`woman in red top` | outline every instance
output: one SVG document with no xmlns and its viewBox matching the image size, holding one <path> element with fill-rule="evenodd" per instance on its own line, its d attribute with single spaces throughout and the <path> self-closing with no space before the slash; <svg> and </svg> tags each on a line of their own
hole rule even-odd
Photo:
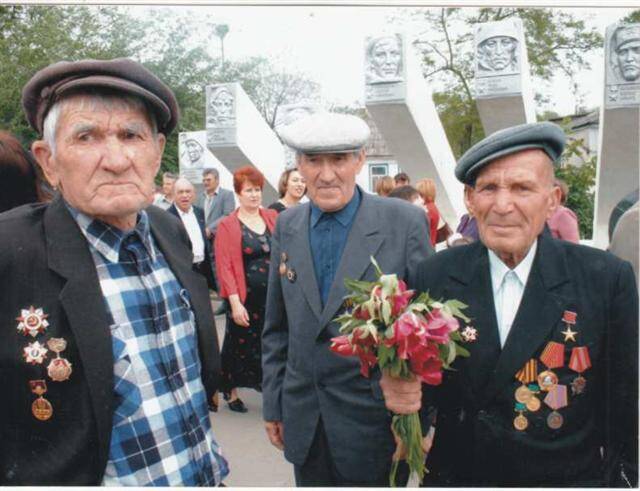
<svg viewBox="0 0 640 491">
<path fill-rule="evenodd" d="M 430 239 L 432 247 L 435 247 L 437 240 L 438 232 L 439 228 L 446 225 L 440 223 L 440 213 L 435 203 L 436 189 L 435 182 L 431 179 L 426 178 L 419 180 L 416 184 L 416 188 L 420 194 L 426 206 L 429 219 L 430 235 Z"/>
<path fill-rule="evenodd" d="M 226 330 L 221 354 L 222 368 L 221 388 L 231 410 L 245 413 L 247 409 L 237 394 L 236 387 L 249 387 L 260 391 L 262 375 L 261 364 L 261 335 L 264 319 L 269 264 L 271 234 L 274 229 L 277 211 L 261 208 L 264 176 L 252 166 L 245 166 L 233 173 L 234 188 L 238 198 L 239 207 L 219 223 L 215 238 L 215 254 L 220 296 L 228 299 L 231 309 L 227 314 Z"/>
</svg>

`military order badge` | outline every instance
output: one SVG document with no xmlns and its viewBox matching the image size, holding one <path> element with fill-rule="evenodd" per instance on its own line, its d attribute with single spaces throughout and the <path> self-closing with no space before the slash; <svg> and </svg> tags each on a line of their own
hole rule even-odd
<svg viewBox="0 0 640 491">
<path fill-rule="evenodd" d="M 44 332 L 49 325 L 47 320 L 48 314 L 44 314 L 43 309 L 31 306 L 27 309 L 21 309 L 21 315 L 15 319 L 19 321 L 17 328 L 19 332 L 25 335 L 30 335 L 35 338 L 39 334 Z"/>
<path fill-rule="evenodd" d="M 72 372 L 72 364 L 66 359 L 61 357 L 60 353 L 66 349 L 68 343 L 62 338 L 52 338 L 48 340 L 47 345 L 51 351 L 56 353 L 56 358 L 51 360 L 47 368 L 47 372 L 49 376 L 53 381 L 60 382 L 68 380 Z"/>
<path fill-rule="evenodd" d="M 23 357 L 25 358 L 26 362 L 34 365 L 37 364 L 42 364 L 47 353 L 48 349 L 37 341 L 31 343 L 23 349 Z"/>
</svg>

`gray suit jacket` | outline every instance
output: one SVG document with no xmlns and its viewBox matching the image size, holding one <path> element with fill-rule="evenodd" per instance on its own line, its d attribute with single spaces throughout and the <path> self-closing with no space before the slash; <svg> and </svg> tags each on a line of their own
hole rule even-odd
<svg viewBox="0 0 640 491">
<path fill-rule="evenodd" d="M 230 214 L 235 208 L 235 201 L 232 191 L 218 187 L 217 193 L 211 203 L 209 210 L 205 209 L 205 202 L 206 194 L 204 193 L 200 194 L 196 205 L 204 210 L 206 222 L 204 226 L 214 234 L 221 219 Z"/>
<path fill-rule="evenodd" d="M 378 479 L 388 471 L 394 443 L 390 429 L 391 418 L 385 407 L 379 382 L 380 372 L 376 368 L 368 379 L 361 375 L 357 359 L 340 357 L 329 350 L 331 338 L 339 335 L 337 324 L 331 321 L 343 308 L 344 278 L 373 280 L 376 276 L 369 256 L 374 256 L 385 273 L 395 273 L 405 280 L 432 251 L 428 237 L 426 214 L 414 206 L 397 199 L 383 198 L 363 193 L 362 200 L 349 235 L 326 305 L 322 308 L 309 242 L 309 202 L 289 209 L 279 215 L 273 237 L 265 322 L 263 333 L 263 416 L 266 421 L 282 421 L 284 425 L 285 458 L 298 465 L 304 464 L 320 416 L 323 421 L 332 455 L 340 473 L 347 479 L 362 482 Z M 278 273 L 281 253 L 286 253 L 288 267 L 295 271 L 297 277 L 293 282 Z"/>
</svg>

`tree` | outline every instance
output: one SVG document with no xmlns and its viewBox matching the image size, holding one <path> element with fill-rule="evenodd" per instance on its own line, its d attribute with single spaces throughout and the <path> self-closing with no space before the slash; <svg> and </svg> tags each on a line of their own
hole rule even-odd
<svg viewBox="0 0 640 491">
<path fill-rule="evenodd" d="M 413 15 L 426 25 L 427 29 L 418 36 L 414 44 L 421 51 L 424 76 L 438 89 L 434 91 L 434 98 L 454 153 L 458 157 L 475 142 L 482 138 L 484 134 L 475 105 L 471 85 L 473 77 L 473 27 L 476 23 L 497 21 L 516 16 L 522 19 L 526 35 L 528 56 L 532 75 L 542 81 L 550 81 L 560 71 L 571 79 L 581 70 L 589 67 L 586 57 L 587 52 L 602 45 L 602 38 L 595 30 L 586 28 L 584 22 L 567 13 L 546 8 L 514 8 L 500 7 L 475 9 L 446 8 L 415 11 Z M 538 100 L 544 99 L 544 94 L 540 91 L 536 95 Z"/>
</svg>

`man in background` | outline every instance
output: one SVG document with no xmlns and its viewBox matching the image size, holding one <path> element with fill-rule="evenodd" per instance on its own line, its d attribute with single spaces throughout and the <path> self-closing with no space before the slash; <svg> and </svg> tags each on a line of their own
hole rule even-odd
<svg viewBox="0 0 640 491">
<path fill-rule="evenodd" d="M 173 203 L 173 186 L 178 176 L 170 172 L 164 172 L 162 176 L 162 190 L 161 194 L 157 195 L 154 200 L 153 204 L 165 210 L 167 210 Z"/>
</svg>

